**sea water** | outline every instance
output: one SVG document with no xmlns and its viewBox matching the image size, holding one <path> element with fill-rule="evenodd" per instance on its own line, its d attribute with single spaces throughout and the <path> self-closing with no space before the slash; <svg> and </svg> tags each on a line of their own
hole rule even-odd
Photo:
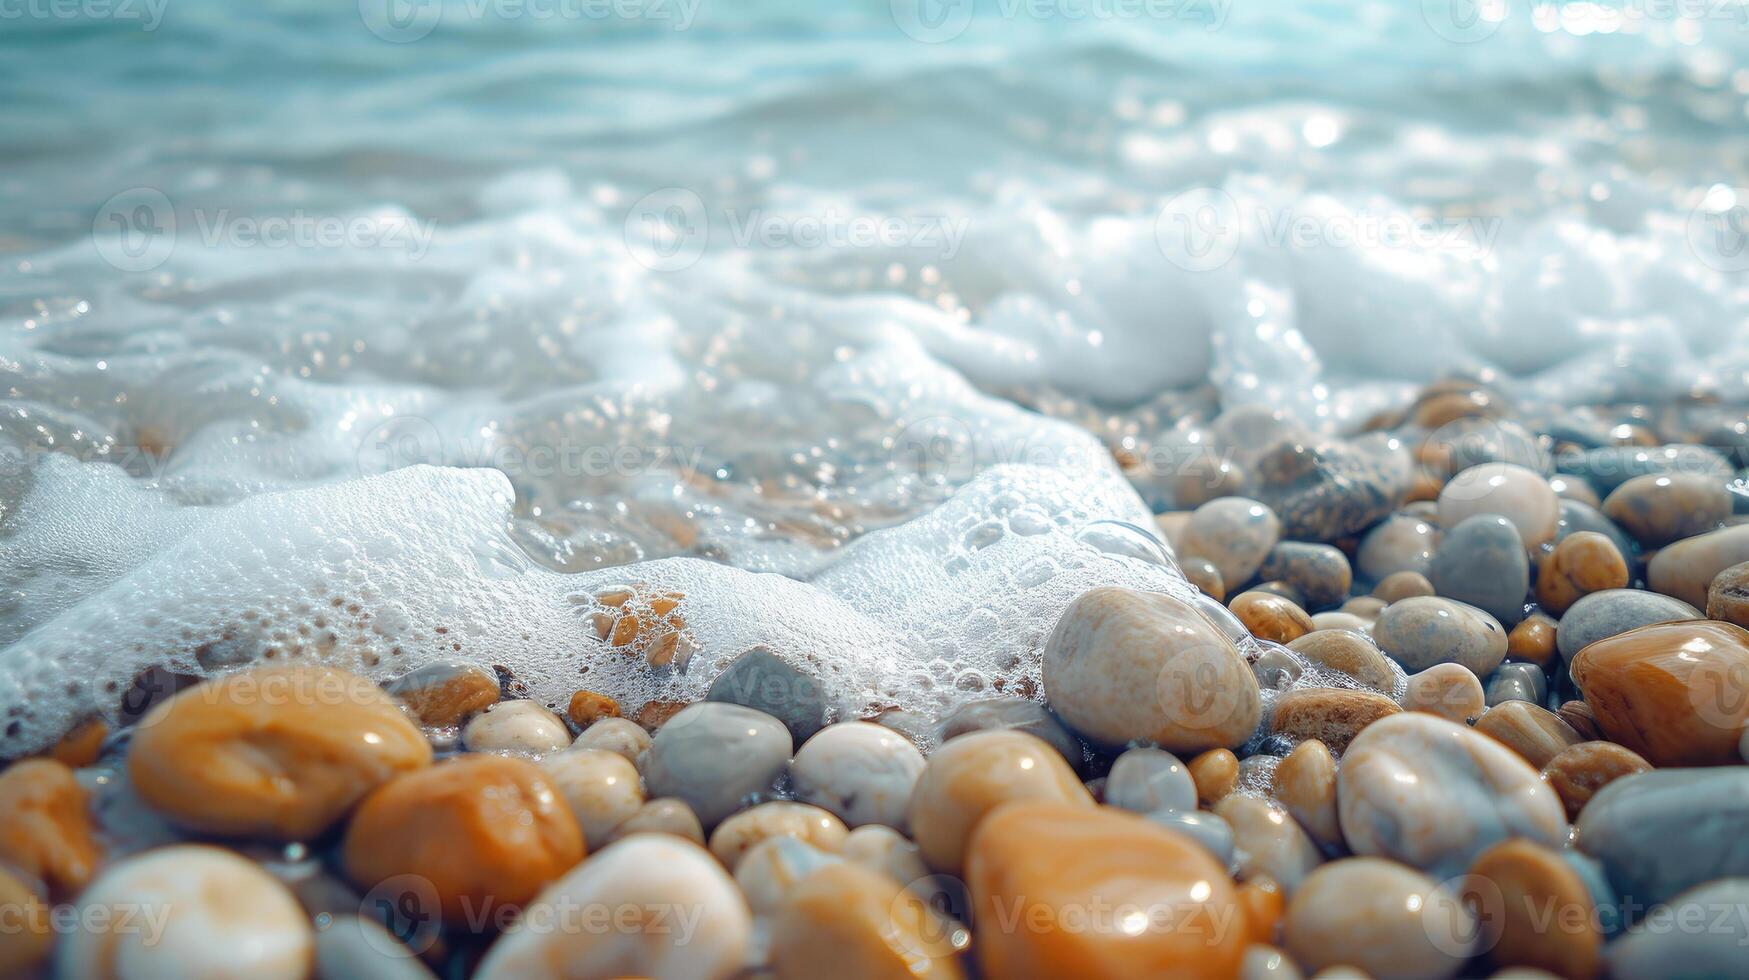
<svg viewBox="0 0 1749 980">
<path fill-rule="evenodd" d="M 721 665 L 754 642 L 789 650 L 829 680 L 846 713 L 894 704 L 929 712 L 969 698 L 1036 691 L 1040 646 L 1069 597 L 1101 583 L 1193 593 L 1148 530 L 1160 473 L 1120 473 L 1112 452 L 1182 466 L 1191 420 L 1256 405 L 1293 414 L 1310 432 L 1340 435 L 1441 372 L 1491 370 L 1514 396 L 1559 403 L 1749 392 L 1749 10 L 1741 3 L 1315 2 L 1311 0 L 913 0 L 824 4 L 659 0 L 361 0 L 356 4 L 182 0 L 0 3 L 0 756 L 37 748 L 82 716 L 112 716 L 135 674 L 152 665 L 200 675 L 270 656 L 322 656 L 382 677 L 453 657 L 506 667 L 550 703 L 583 686 L 626 700 L 697 696 Z M 599 594 L 678 592 L 689 662 L 662 667 L 598 634 Z"/>
</svg>

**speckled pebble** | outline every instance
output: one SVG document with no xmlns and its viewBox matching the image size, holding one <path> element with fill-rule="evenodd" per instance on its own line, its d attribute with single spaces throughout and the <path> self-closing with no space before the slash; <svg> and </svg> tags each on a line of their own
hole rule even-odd
<svg viewBox="0 0 1749 980">
<path fill-rule="evenodd" d="M 1626 587 L 1629 583 L 1629 568 L 1617 547 L 1606 535 L 1582 530 L 1566 536 L 1539 566 L 1536 592 L 1539 605 L 1549 614 L 1560 616 L 1580 598 L 1589 593 Z"/>
<path fill-rule="evenodd" d="M 1745 562 L 1730 567 L 1718 573 L 1709 586 L 1707 599 L 1706 614 L 1709 619 L 1729 622 L 1738 626 L 1749 628 L 1749 562 Z"/>
<path fill-rule="evenodd" d="M 1347 675 L 1364 686 L 1385 694 L 1394 694 L 1398 675 L 1389 661 L 1375 644 L 1362 635 L 1348 630 L 1317 630 L 1288 643 L 1288 648 L 1312 664 Z"/>
<path fill-rule="evenodd" d="M 1447 529 L 1431 565 L 1429 577 L 1439 595 L 1483 609 L 1506 627 L 1521 620 L 1529 584 L 1529 564 L 1524 543 L 1515 526 L 1505 518 L 1494 514 L 1476 514 Z"/>
<path fill-rule="evenodd" d="M 794 837 L 828 853 L 837 851 L 849 832 L 841 820 L 824 809 L 803 803 L 779 800 L 760 804 L 737 813 L 720 823 L 709 838 L 709 849 L 732 873 L 744 855 L 757 844 L 776 837 Z"/>
<path fill-rule="evenodd" d="M 1109 805 L 1144 814 L 1160 810 L 1195 810 L 1198 800 L 1196 786 L 1185 764 L 1171 753 L 1153 748 L 1141 747 L 1126 751 L 1113 763 L 1105 785 L 1104 802 Z"/>
<path fill-rule="evenodd" d="M 1484 611 L 1460 602 L 1440 597 L 1416 597 L 1393 603 L 1381 614 L 1373 635 L 1380 648 L 1400 662 L 1409 672 L 1419 672 L 1440 663 L 1457 663 L 1469 669 L 1479 677 L 1487 675 L 1501 663 L 1506 653 L 1507 634 L 1495 618 Z"/>
<path fill-rule="evenodd" d="M 1382 434 L 1371 434 L 1342 443 L 1278 442 L 1255 462 L 1253 492 L 1280 516 L 1283 536 L 1293 540 L 1327 542 L 1360 532 L 1386 517 L 1404 499 L 1412 479 L 1413 464 L 1406 449 Z"/>
<path fill-rule="evenodd" d="M 790 773 L 796 799 L 828 810 L 852 827 L 875 823 L 903 828 L 906 808 L 914 786 L 926 763 L 922 754 L 908 739 L 889 729 L 866 722 L 849 722 L 828 726 L 806 742 L 791 761 Z"/>
<path fill-rule="evenodd" d="M 791 735 L 779 720 L 761 712 L 733 704 L 701 702 L 685 708 L 658 731 L 645 758 L 644 773 L 651 796 L 674 796 L 687 802 L 707 830 L 771 790 L 791 759 Z"/>
<path fill-rule="evenodd" d="M 1598 641 L 1649 624 L 1671 621 L 1702 619 L 1700 611 L 1685 602 L 1665 595 L 1631 589 L 1619 589 L 1592 593 L 1580 599 L 1562 616 L 1557 629 L 1557 647 L 1562 659 L 1570 662 L 1582 648 Z"/>
<path fill-rule="evenodd" d="M 1387 696 L 1374 692 L 1325 687 L 1296 689 L 1281 696 L 1274 707 L 1269 724 L 1271 733 L 1295 740 L 1317 739 L 1339 754 L 1344 751 L 1356 735 L 1378 720 L 1401 711 L 1397 703 Z"/>
<path fill-rule="evenodd" d="M 1656 547 L 1714 529 L 1732 513 L 1733 499 L 1724 479 L 1695 474 L 1641 475 L 1625 482 L 1610 493 L 1603 503 L 1602 511 L 1646 547 Z"/>
<path fill-rule="evenodd" d="M 1542 770 L 1542 777 L 1561 798 L 1570 821 L 1576 820 L 1586 805 L 1604 786 L 1622 777 L 1651 770 L 1653 766 L 1637 753 L 1612 741 L 1581 741 L 1564 748 L 1546 763 Z"/>
<path fill-rule="evenodd" d="M 1317 971 L 1337 966 L 1351 966 L 1381 980 L 1443 980 L 1459 973 L 1471 949 L 1476 926 L 1472 915 L 1456 896 L 1425 875 L 1390 861 L 1360 856 L 1333 862 L 1311 873 L 1289 903 L 1285 924 L 1285 946 L 1302 968 Z"/>
<path fill-rule="evenodd" d="M 1274 511 L 1258 501 L 1242 497 L 1226 497 L 1210 501 L 1196 508 L 1184 532 L 1182 550 L 1185 554 L 1202 557 L 1214 563 L 1227 587 L 1232 588 L 1247 582 L 1255 575 L 1265 558 L 1281 537 L 1281 525 Z"/>
<path fill-rule="evenodd" d="M 1308 609 L 1321 609 L 1335 605 L 1347 598 L 1352 584 L 1352 571 L 1349 561 L 1342 551 L 1330 545 L 1295 541 L 1285 541 L 1277 544 L 1264 561 L 1259 573 L 1265 579 L 1285 581 L 1296 589 L 1304 599 Z"/>
</svg>

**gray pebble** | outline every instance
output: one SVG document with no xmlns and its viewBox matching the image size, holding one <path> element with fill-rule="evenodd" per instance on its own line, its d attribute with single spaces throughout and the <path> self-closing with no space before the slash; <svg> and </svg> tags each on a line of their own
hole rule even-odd
<svg viewBox="0 0 1749 980">
<path fill-rule="evenodd" d="M 1723 877 L 1749 875 L 1749 768 L 1735 767 L 1653 770 L 1617 779 L 1600 790 L 1581 811 L 1576 827 L 1576 847 L 1601 861 L 1613 886 L 1625 900 L 1643 908 L 1666 900 L 1695 885 Z"/>
<path fill-rule="evenodd" d="M 1334 606 L 1347 598 L 1352 584 L 1352 570 L 1346 556 L 1337 548 L 1326 544 L 1289 541 L 1278 543 L 1265 560 L 1259 572 L 1264 579 L 1284 581 L 1298 591 L 1304 600 L 1304 609 L 1315 610 Z"/>
<path fill-rule="evenodd" d="M 1571 533 L 1582 531 L 1589 531 L 1603 534 L 1611 539 L 1631 567 L 1639 553 L 1639 549 L 1631 537 L 1598 509 L 1582 502 L 1563 498 L 1559 503 L 1559 514 L 1556 539 L 1557 544 Z"/>
<path fill-rule="evenodd" d="M 326 927 L 317 931 L 315 940 L 316 975 L 326 978 L 356 978 L 360 980 L 434 980 L 434 975 L 413 952 L 378 922 L 357 916 L 345 915 L 332 918 Z"/>
<path fill-rule="evenodd" d="M 689 804 L 707 830 L 771 790 L 789 762 L 793 746 L 790 734 L 779 720 L 768 714 L 734 704 L 707 701 L 693 704 L 675 715 L 658 731 L 646 755 L 644 773 L 651 797 L 675 797 Z"/>
<path fill-rule="evenodd" d="M 1576 601 L 1561 618 L 1557 627 L 1557 649 L 1565 662 L 1591 643 L 1650 623 L 1704 618 L 1694 607 L 1678 599 L 1652 592 L 1630 589 L 1616 589 L 1590 593 Z"/>
<path fill-rule="evenodd" d="M 1439 531 L 1434 523 L 1423 517 L 1404 512 L 1389 516 L 1366 533 L 1357 552 L 1356 569 L 1362 580 L 1377 582 L 1396 572 L 1405 571 L 1427 574 L 1439 541 Z"/>
<path fill-rule="evenodd" d="M 1128 750 L 1118 757 L 1111 769 L 1104 788 L 1104 801 L 1109 805 L 1144 814 L 1162 810 L 1196 810 L 1198 797 L 1195 785 L 1184 764 L 1173 754 L 1159 749 L 1142 747 Z"/>
<path fill-rule="evenodd" d="M 1585 476 L 1601 496 L 1606 497 L 1619 486 L 1634 477 L 1651 474 L 1688 473 L 1719 477 L 1723 481 L 1728 481 L 1733 472 L 1729 461 L 1715 450 L 1699 445 L 1667 445 L 1662 447 L 1608 446 L 1589 450 L 1576 459 L 1563 458 L 1557 461 L 1559 471 Z"/>
<path fill-rule="evenodd" d="M 1161 826 L 1185 834 L 1209 852 L 1225 868 L 1232 868 L 1235 852 L 1235 837 L 1232 828 L 1223 818 L 1209 811 L 1191 809 L 1185 810 L 1157 811 L 1146 815 L 1149 820 Z"/>
<path fill-rule="evenodd" d="M 942 742 L 974 731 L 1009 729 L 1021 731 L 1039 738 L 1052 746 L 1076 769 L 1080 769 L 1084 761 L 1081 743 L 1043 704 L 1029 699 L 1016 697 L 1000 697 L 971 701 L 957 707 L 942 719 L 939 728 L 939 737 Z"/>
<path fill-rule="evenodd" d="M 1547 678 L 1540 666 L 1528 663 L 1503 663 L 1485 682 L 1486 704 L 1491 707 L 1509 700 L 1522 700 L 1541 706 L 1547 696 Z"/>
<path fill-rule="evenodd" d="M 1406 448 L 1380 435 L 1370 435 L 1344 443 L 1310 444 L 1284 441 L 1266 452 L 1255 465 L 1254 494 L 1279 514 L 1284 536 L 1293 540 L 1326 542 L 1359 533 L 1392 513 L 1406 494 L 1412 478 L 1412 463 Z"/>
<path fill-rule="evenodd" d="M 786 658 L 764 646 L 755 646 L 741 654 L 713 680 L 706 695 L 708 701 L 735 704 L 766 713 L 782 721 L 796 741 L 804 741 L 826 725 L 830 700 L 817 678 L 790 663 Z"/>
<path fill-rule="evenodd" d="M 1273 646 L 1263 652 L 1251 666 L 1260 687 L 1265 690 L 1285 690 L 1298 681 L 1303 671 L 1303 667 L 1299 660 L 1281 648 Z"/>
<path fill-rule="evenodd" d="M 1749 972 L 1749 877 L 1725 878 L 1684 891 L 1664 906 L 1653 909 L 1639 925 L 1605 948 L 1609 976 L 1615 980 L 1663 980 L 1670 977 L 1716 978 L 1740 977 Z"/>
<path fill-rule="evenodd" d="M 1390 604 L 1380 615 L 1372 635 L 1378 646 L 1414 674 L 1437 664 L 1450 662 L 1461 664 L 1480 677 L 1486 676 L 1501 664 L 1506 652 L 1507 635 L 1501 624 L 1485 611 L 1454 600 L 1438 597 L 1413 597 Z"/>
<path fill-rule="evenodd" d="M 1280 523 L 1274 511 L 1258 501 L 1243 497 L 1224 497 L 1203 504 L 1193 512 L 1183 534 L 1183 550 L 1186 554 L 1205 558 L 1216 566 L 1229 592 L 1235 591 L 1254 576 L 1266 556 L 1280 538 Z"/>
<path fill-rule="evenodd" d="M 1484 610 L 1508 627 L 1522 621 L 1525 598 L 1529 585 L 1529 564 L 1523 540 L 1514 524 L 1502 516 L 1491 514 L 1476 514 L 1446 530 L 1431 565 L 1430 579 L 1439 595 L 1470 604 Z"/>
</svg>

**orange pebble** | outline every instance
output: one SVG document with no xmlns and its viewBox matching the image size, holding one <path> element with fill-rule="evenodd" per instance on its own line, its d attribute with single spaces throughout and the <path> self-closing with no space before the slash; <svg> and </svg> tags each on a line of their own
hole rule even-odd
<svg viewBox="0 0 1749 980">
<path fill-rule="evenodd" d="M 1547 668 L 1557 652 L 1557 622 L 1545 613 L 1537 612 L 1526 618 L 1511 630 L 1508 636 L 1507 657 L 1511 661 L 1531 663 Z"/>
<path fill-rule="evenodd" d="M 574 693 L 569 703 L 567 713 L 571 721 L 581 729 L 586 729 L 597 721 L 606 718 L 622 716 L 622 710 L 618 702 L 611 697 L 588 690 L 580 690 Z"/>
<path fill-rule="evenodd" d="M 1255 637 L 1285 644 L 1313 631 L 1314 627 L 1310 617 L 1302 608 L 1286 598 L 1262 591 L 1252 590 L 1241 594 L 1233 599 L 1228 607 Z"/>
<path fill-rule="evenodd" d="M 0 859 L 47 885 L 54 896 L 71 896 L 87 885 L 103 856 L 88 815 L 88 796 L 67 766 L 51 759 L 26 759 L 0 773 Z"/>
<path fill-rule="evenodd" d="M 48 753 L 49 757 L 75 769 L 89 766 L 97 760 L 100 749 L 109 732 L 107 724 L 100 720 L 93 719 L 75 728 L 60 740 Z"/>
<path fill-rule="evenodd" d="M 1237 904 L 1243 910 L 1248 944 L 1278 945 L 1281 922 L 1286 909 L 1286 898 L 1280 885 L 1268 876 L 1258 876 L 1240 884 L 1237 890 Z"/>
<path fill-rule="evenodd" d="M 1199 800 L 1203 806 L 1211 806 L 1233 792 L 1238 783 L 1239 765 L 1236 755 L 1230 750 L 1222 748 L 1209 750 L 1195 757 L 1186 766 L 1197 789 Z"/>
</svg>

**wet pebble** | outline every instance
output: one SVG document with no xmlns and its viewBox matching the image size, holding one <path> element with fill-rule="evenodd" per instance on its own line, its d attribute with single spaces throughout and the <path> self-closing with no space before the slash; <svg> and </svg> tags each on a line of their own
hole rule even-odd
<svg viewBox="0 0 1749 980">
<path fill-rule="evenodd" d="M 1562 500 L 1560 506 L 1561 516 L 1557 532 L 1557 541 L 1580 532 L 1599 533 L 1608 538 L 1631 567 L 1637 560 L 1638 551 L 1631 537 L 1595 507 L 1573 500 Z"/>
<path fill-rule="evenodd" d="M 1393 603 L 1381 614 L 1373 634 L 1378 645 L 1411 672 L 1419 672 L 1440 663 L 1458 663 L 1481 677 L 1493 671 L 1505 658 L 1507 634 L 1496 619 L 1481 609 L 1442 597 L 1417 597 Z"/>
<path fill-rule="evenodd" d="M 1749 909 L 1749 878 L 1737 877 L 1710 882 L 1674 896 L 1667 905 L 1652 909 L 1641 923 L 1606 948 L 1608 975 L 1615 980 L 1663 980 L 1674 975 L 1698 977 L 1730 977 L 1743 975 L 1749 943 L 1749 919 L 1740 910 Z"/>
<path fill-rule="evenodd" d="M 1535 471 L 1508 463 L 1488 463 L 1466 469 L 1449 480 L 1439 495 L 1438 508 L 1440 525 L 1449 531 L 1465 519 L 1481 514 L 1493 514 L 1503 517 L 1514 525 L 1524 543 L 1529 546 L 1541 545 L 1555 537 L 1559 515 L 1559 501 L 1546 479 Z"/>
<path fill-rule="evenodd" d="M 500 697 L 500 687 L 496 674 L 484 666 L 464 661 L 447 661 L 425 665 L 400 676 L 384 685 L 385 692 L 403 701 L 425 725 L 440 726 L 457 725 L 467 717 L 497 702 Z"/>
<path fill-rule="evenodd" d="M 1406 711 L 1427 713 L 1462 725 L 1480 716 L 1486 708 L 1485 692 L 1481 682 L 1471 670 L 1458 664 L 1448 663 L 1436 665 L 1410 676 L 1402 704 Z"/>
<path fill-rule="evenodd" d="M 707 830 L 762 795 L 769 793 L 791 759 L 792 743 L 788 729 L 775 717 L 739 705 L 704 701 L 685 708 L 658 731 L 642 765 L 651 796 L 672 796 L 687 802 Z"/>
<path fill-rule="evenodd" d="M 1184 532 L 1182 552 L 1213 562 L 1227 587 L 1236 587 L 1250 580 L 1281 536 L 1281 525 L 1274 511 L 1258 501 L 1242 497 L 1224 497 L 1203 504 L 1194 511 Z"/>
<path fill-rule="evenodd" d="M 1647 475 L 1680 474 L 1715 476 L 1722 482 L 1728 482 L 1732 475 L 1730 463 L 1718 452 L 1706 446 L 1673 444 L 1661 446 L 1605 446 L 1589 450 L 1576 459 L 1559 461 L 1561 471 L 1585 476 L 1596 490 L 1607 496 L 1628 480 Z"/>
<path fill-rule="evenodd" d="M 1713 765 L 1739 762 L 1738 742 L 1749 723 L 1749 630 L 1710 620 L 1649 625 L 1586 645 L 1572 661 L 1572 676 L 1593 711 L 1599 728 L 1609 739 L 1630 748 L 1658 766 Z"/>
<path fill-rule="evenodd" d="M 1254 676 L 1261 688 L 1267 690 L 1283 690 L 1297 682 L 1305 669 L 1299 660 L 1282 648 L 1273 646 L 1264 650 L 1251 665 Z"/>
<path fill-rule="evenodd" d="M 1196 788 L 1199 802 L 1205 806 L 1211 806 L 1228 796 L 1237 788 L 1240 772 L 1240 762 L 1232 751 L 1223 748 L 1209 750 L 1193 758 L 1187 766 Z"/>
<path fill-rule="evenodd" d="M 1387 696 L 1374 692 L 1325 687 L 1296 689 L 1283 694 L 1276 703 L 1270 721 L 1270 728 L 1273 733 L 1296 740 L 1317 739 L 1339 755 L 1358 733 L 1380 719 L 1401 712 L 1399 705 Z"/>
<path fill-rule="evenodd" d="M 1425 713 L 1403 713 L 1382 719 L 1360 733 L 1351 744 L 1337 775 L 1338 806 L 1344 837 L 1355 854 L 1393 858 L 1442 878 L 1460 873 L 1480 851 L 1506 837 L 1521 836 L 1552 845 L 1562 843 L 1567 827 L 1559 798 L 1540 780 L 1539 772 L 1509 748 L 1484 735 Z"/>
<path fill-rule="evenodd" d="M 1335 605 L 1347 598 L 1352 584 L 1352 570 L 1348 559 L 1341 550 L 1330 545 L 1295 541 L 1283 541 L 1274 547 L 1259 570 L 1264 579 L 1285 581 L 1303 595 L 1308 609 L 1320 609 Z"/>
<path fill-rule="evenodd" d="M 1180 566 L 1189 582 L 1206 595 L 1218 602 L 1224 602 L 1226 598 L 1226 585 L 1219 569 L 1211 560 L 1191 555 L 1183 555 L 1178 558 Z"/>
<path fill-rule="evenodd" d="M 1166 751 L 1141 746 L 1125 752 L 1113 763 L 1105 785 L 1104 802 L 1109 805 L 1143 814 L 1161 810 L 1189 811 L 1197 808 L 1197 790 L 1186 766 L 1177 757 Z"/>
<path fill-rule="evenodd" d="M 1254 467 L 1253 493 L 1280 516 L 1283 536 L 1292 540 L 1328 542 L 1363 531 L 1391 513 L 1408 492 L 1414 467 L 1407 451 L 1380 433 L 1340 443 L 1281 442 L 1261 455 Z"/>
<path fill-rule="evenodd" d="M 1729 567 L 1749 561 L 1749 524 L 1741 524 L 1678 541 L 1660 550 L 1647 564 L 1647 582 L 1650 589 L 1696 607 L 1706 605 L 1709 586 L 1719 574 Z"/>
<path fill-rule="evenodd" d="M 89 795 L 66 764 L 47 759 L 26 759 L 13 764 L 0 773 L 0 862 L 47 886 L 53 897 L 68 897 L 82 890 L 96 872 L 105 852 L 91 819 Z"/>
<path fill-rule="evenodd" d="M 1312 631 L 1314 627 L 1310 618 L 1302 608 L 1288 599 L 1261 591 L 1255 590 L 1240 594 L 1233 599 L 1229 607 L 1254 637 L 1277 643 L 1286 644 Z"/>
<path fill-rule="evenodd" d="M 1347 630 L 1366 635 L 1370 635 L 1374 620 L 1338 610 L 1321 612 L 1313 615 L 1311 621 L 1314 632 L 1321 630 Z"/>
<path fill-rule="evenodd" d="M 1504 663 L 1489 676 L 1484 685 L 1487 705 L 1492 707 L 1511 700 L 1525 701 L 1541 706 L 1547 694 L 1547 679 L 1541 667 L 1530 663 L 1510 663 Z"/>
<path fill-rule="evenodd" d="M 1166 829 L 1184 834 L 1192 839 L 1220 863 L 1223 868 L 1232 868 L 1236 848 L 1234 831 L 1227 821 L 1211 811 L 1192 809 L 1188 810 L 1158 810 L 1145 815 L 1149 820 Z"/>
<path fill-rule="evenodd" d="M 1235 645 L 1195 607 L 1172 596 L 1104 586 L 1081 594 L 1063 613 L 1042 655 L 1044 688 L 1053 710 L 1082 735 L 1111 746 L 1144 741 L 1177 753 L 1239 745 L 1254 731 L 1262 709 L 1256 679 Z"/>
<path fill-rule="evenodd" d="M 1251 796 L 1231 795 L 1214 806 L 1214 812 L 1232 826 L 1235 842 L 1235 859 L 1240 880 L 1267 878 L 1279 884 L 1290 897 L 1309 873 L 1322 863 L 1322 857 L 1315 843 L 1282 806 L 1265 799 Z"/>
<path fill-rule="evenodd" d="M 490 752 L 537 756 L 567 748 L 572 740 L 569 730 L 558 716 L 542 705 L 532 700 L 521 699 L 497 702 L 473 718 L 464 728 L 462 734 L 463 744 L 472 752 Z"/>
<path fill-rule="evenodd" d="M 828 726 L 806 742 L 791 761 L 790 771 L 795 798 L 833 813 L 851 827 L 874 823 L 903 828 L 906 808 L 916 781 L 925 767 L 924 755 L 907 739 L 889 729 L 866 722 L 848 722 Z"/>
<path fill-rule="evenodd" d="M 836 816 L 819 807 L 788 801 L 772 801 L 749 808 L 724 820 L 709 837 L 709 850 L 733 873 L 743 856 L 753 847 L 767 840 L 780 837 L 796 838 L 826 853 L 838 851 L 849 831 Z"/>
<path fill-rule="evenodd" d="M 1512 700 L 1489 708 L 1475 724 L 1474 729 L 1510 748 L 1539 770 L 1563 750 L 1582 741 L 1581 737 L 1554 713 L 1525 700 Z"/>
<path fill-rule="evenodd" d="M 1425 576 L 1428 572 L 1440 538 L 1439 529 L 1430 521 L 1405 513 L 1399 513 L 1386 518 L 1366 533 L 1357 552 L 1356 569 L 1361 579 L 1378 582 L 1397 572 L 1408 571 Z"/>
<path fill-rule="evenodd" d="M 566 802 L 584 835 L 587 849 L 597 849 L 604 846 L 613 830 L 637 813 L 645 803 L 638 771 L 634 765 L 614 752 L 584 749 L 553 753 L 540 761 L 541 767 Z"/>
<path fill-rule="evenodd" d="M 1649 624 L 1682 620 L 1697 620 L 1702 618 L 1698 610 L 1683 601 L 1655 593 L 1631 589 L 1619 589 L 1592 593 L 1580 599 L 1561 617 L 1557 629 L 1557 648 L 1563 660 L 1570 663 L 1579 651 L 1590 644 Z"/>
<path fill-rule="evenodd" d="M 601 720 L 621 718 L 623 713 L 618 701 L 606 695 L 588 690 L 579 690 L 574 692 L 569 702 L 566 713 L 571 722 L 581 731 L 585 731 Z"/>
<path fill-rule="evenodd" d="M 1510 631 L 1507 640 L 1507 657 L 1509 661 L 1524 663 L 1547 669 L 1554 664 L 1557 651 L 1558 622 L 1541 611 L 1532 613 Z"/>
<path fill-rule="evenodd" d="M 701 823 L 689 805 L 682 800 L 674 798 L 659 798 L 647 801 L 637 812 L 614 829 L 610 836 L 610 843 L 637 834 L 664 834 L 684 839 L 703 846 L 705 839 Z"/>
<path fill-rule="evenodd" d="M 1094 804 L 1090 795 L 1056 750 L 1035 737 L 1020 732 L 1003 730 L 972 733 L 946 743 L 930 757 L 909 801 L 907 816 L 913 837 L 927 863 L 936 870 L 958 874 L 964 861 L 967 844 L 979 823 L 996 807 L 1019 800 L 1046 800 L 1091 808 Z"/>
<path fill-rule="evenodd" d="M 1749 562 L 1745 562 L 1730 567 L 1718 573 L 1708 587 L 1706 614 L 1709 619 L 1728 622 L 1741 627 L 1749 627 Z"/>
<path fill-rule="evenodd" d="M 637 765 L 642 755 L 653 744 L 650 735 L 634 722 L 623 718 L 604 718 L 583 731 L 572 744 L 572 748 L 578 750 L 600 750 L 612 752 Z"/>
<path fill-rule="evenodd" d="M 1653 766 L 1642 757 L 1626 747 L 1607 741 L 1584 741 L 1565 747 L 1543 766 L 1542 778 L 1560 796 L 1570 821 L 1575 821 L 1588 802 L 1605 786 L 1623 777 L 1651 770 Z"/>
<path fill-rule="evenodd" d="M 1335 847 L 1342 843 L 1336 799 L 1336 762 L 1328 747 L 1318 739 L 1307 739 L 1294 748 L 1277 767 L 1273 777 L 1272 795 L 1316 842 L 1326 847 Z"/>
<path fill-rule="evenodd" d="M 1596 723 L 1595 714 L 1587 703 L 1582 700 L 1565 701 L 1556 713 L 1586 740 L 1600 740 L 1602 735 Z"/>
<path fill-rule="evenodd" d="M 1521 838 L 1499 843 L 1480 854 L 1463 881 L 1464 896 L 1480 926 L 1480 945 L 1490 965 L 1499 968 L 1517 967 L 1545 970 L 1559 977 L 1592 978 L 1599 972 L 1602 941 L 1591 896 L 1583 880 L 1556 851 Z"/>
<path fill-rule="evenodd" d="M 1590 593 L 1628 587 L 1629 569 L 1620 551 L 1606 535 L 1583 530 L 1566 536 L 1539 566 L 1536 592 L 1539 605 L 1551 615 L 1560 616 L 1580 598 Z"/>
<path fill-rule="evenodd" d="M 1529 565 L 1524 543 L 1515 526 L 1505 518 L 1494 514 L 1476 514 L 1447 529 L 1431 565 L 1430 578 L 1438 594 L 1482 609 L 1506 626 L 1514 625 L 1521 619 L 1529 584 Z"/>
<path fill-rule="evenodd" d="M 938 729 L 939 741 L 944 742 L 973 731 L 1013 729 L 1038 737 L 1055 747 L 1074 768 L 1082 764 L 1083 754 L 1080 742 L 1043 704 L 1030 698 L 1012 697 L 997 697 L 968 701 L 956 707 L 943 717 Z"/>
<path fill-rule="evenodd" d="M 1379 581 L 1375 587 L 1372 594 L 1387 603 L 1419 596 L 1431 596 L 1436 594 L 1434 586 L 1427 576 L 1417 571 L 1405 570 L 1391 573 Z"/>
<path fill-rule="evenodd" d="M 772 920 L 770 961 L 776 980 L 810 980 L 827 976 L 858 980 L 906 977 L 921 980 L 960 980 L 965 974 L 958 954 L 970 944 L 970 931 L 943 916 L 917 896 L 886 876 L 850 863 L 833 863 L 804 877 L 784 897 Z"/>
<path fill-rule="evenodd" d="M 1667 900 L 1688 888 L 1717 878 L 1749 875 L 1749 767 L 1732 766 L 1700 769 L 1660 769 L 1619 778 L 1600 789 L 1586 805 L 1575 827 L 1577 848 L 1601 861 L 1610 881 L 1624 898 L 1631 898 L 1643 908 Z"/>
<path fill-rule="evenodd" d="M 1387 860 L 1359 856 L 1332 862 L 1312 872 L 1289 902 L 1285 924 L 1285 946 L 1302 968 L 1319 972 L 1335 966 L 1350 966 L 1380 980 L 1399 978 L 1448 978 L 1457 974 L 1467 958 L 1475 928 L 1474 918 L 1459 899 L 1427 876 Z"/>
<path fill-rule="evenodd" d="M 805 741 L 827 724 L 831 699 L 816 676 L 791 661 L 797 658 L 782 655 L 766 646 L 755 646 L 736 657 L 712 682 L 706 694 L 707 701 L 738 705 L 775 717 L 786 726 L 795 742 Z"/>
<path fill-rule="evenodd" d="M 1646 547 L 1657 547 L 1711 530 L 1719 526 L 1732 512 L 1733 496 L 1722 479 L 1695 474 L 1678 474 L 1637 476 L 1623 483 L 1609 494 L 1601 507 L 1605 514 Z"/>
</svg>

